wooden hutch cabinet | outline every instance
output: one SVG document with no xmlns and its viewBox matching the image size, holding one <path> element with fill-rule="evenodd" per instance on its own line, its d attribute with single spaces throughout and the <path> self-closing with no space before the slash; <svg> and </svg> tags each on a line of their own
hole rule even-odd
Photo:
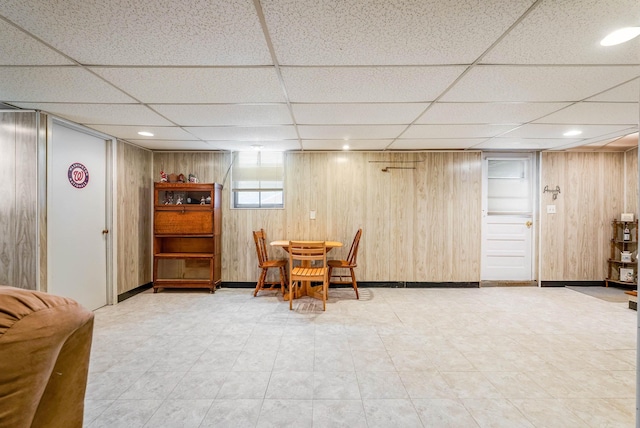
<svg viewBox="0 0 640 428">
<path fill-rule="evenodd" d="M 154 294 L 160 288 L 208 288 L 212 294 L 221 282 L 221 184 L 189 183 L 173 183 L 161 182 L 154 184 L 154 209 L 153 282 Z"/>
</svg>

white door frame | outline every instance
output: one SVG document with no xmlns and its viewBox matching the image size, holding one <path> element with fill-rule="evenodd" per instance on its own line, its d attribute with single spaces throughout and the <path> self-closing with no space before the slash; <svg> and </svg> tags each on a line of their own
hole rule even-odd
<svg viewBox="0 0 640 428">
<path fill-rule="evenodd" d="M 46 168 L 47 183 L 52 183 L 52 135 L 54 122 L 71 129 L 105 140 L 107 149 L 105 163 L 105 190 L 106 198 L 105 205 L 106 209 L 105 217 L 108 233 L 106 237 L 106 301 L 108 305 L 117 304 L 117 216 L 113 215 L 117 200 L 117 191 L 113 179 L 117 174 L 116 139 L 100 132 L 52 115 L 48 115 L 47 124 L 46 150 L 47 154 Z M 47 184 L 47 211 L 52 198 L 52 186 Z"/>
<path fill-rule="evenodd" d="M 484 259 L 486 232 L 486 223 L 485 218 L 488 214 L 487 197 L 488 191 L 487 168 L 488 164 L 487 159 L 516 159 L 528 158 L 531 174 L 531 219 L 532 223 L 531 238 L 531 248 L 530 277 L 540 285 L 537 248 L 538 240 L 538 215 L 539 199 L 538 195 L 539 179 L 539 152 L 524 151 L 520 152 L 482 152 L 482 226 L 481 237 L 482 235 L 481 249 L 482 253 L 481 260 Z M 484 267 L 481 261 L 481 281 Z"/>
</svg>

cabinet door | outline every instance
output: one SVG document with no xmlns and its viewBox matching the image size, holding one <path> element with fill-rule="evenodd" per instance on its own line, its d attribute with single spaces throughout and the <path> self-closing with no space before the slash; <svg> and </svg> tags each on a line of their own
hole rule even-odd
<svg viewBox="0 0 640 428">
<path fill-rule="evenodd" d="M 154 234 L 175 235 L 187 234 L 202 235 L 208 235 L 213 234 L 213 213 L 210 211 L 156 211 L 154 217 Z"/>
</svg>

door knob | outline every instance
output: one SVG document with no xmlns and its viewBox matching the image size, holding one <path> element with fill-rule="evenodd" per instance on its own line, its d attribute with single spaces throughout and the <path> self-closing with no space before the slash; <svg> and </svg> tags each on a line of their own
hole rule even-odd
<svg viewBox="0 0 640 428">
<path fill-rule="evenodd" d="M 525 225 L 527 228 L 531 228 L 532 224 L 533 224 L 532 221 L 527 221 L 525 224 Z"/>
<path fill-rule="evenodd" d="M 108 234 L 109 232 L 109 230 L 108 229 L 104 229 L 102 232 L 103 236 L 104 234 Z"/>
</svg>

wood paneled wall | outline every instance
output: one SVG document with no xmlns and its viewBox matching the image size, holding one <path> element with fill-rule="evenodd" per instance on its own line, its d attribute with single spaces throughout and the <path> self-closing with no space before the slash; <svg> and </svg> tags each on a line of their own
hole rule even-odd
<svg viewBox="0 0 640 428">
<path fill-rule="evenodd" d="M 364 228 L 359 257 L 359 281 L 458 282 L 479 281 L 480 269 L 481 205 L 481 157 L 479 152 L 377 153 L 289 153 L 285 155 L 285 210 L 230 210 L 228 183 L 223 190 L 223 281 L 239 282 L 256 281 L 259 272 L 251 232 L 264 227 L 269 239 L 329 239 L 344 242 L 344 248 L 333 250 L 331 257 L 345 257 L 357 228 Z M 230 154 L 212 153 L 154 153 L 153 179 L 157 181 L 160 170 L 177 173 L 195 173 L 202 182 L 223 182 L 231 159 Z M 416 169 L 392 169 L 387 172 L 380 171 L 386 166 L 416 167 Z M 284 257 L 280 249 L 271 249 L 271 257 Z M 316 211 L 316 220 L 309 219 L 311 210 Z"/>
<path fill-rule="evenodd" d="M 152 184 L 152 152 L 123 142 L 117 141 L 117 155 L 118 175 L 115 179 L 117 188 L 117 204 L 118 250 L 117 295 L 152 281 L 151 259 L 152 221 L 151 201 L 153 189 Z"/>
<path fill-rule="evenodd" d="M 38 170 L 38 112 L 0 112 L 0 284 L 33 290 L 37 289 L 39 270 L 37 263 L 38 239 L 38 188 L 37 184 Z"/>
<path fill-rule="evenodd" d="M 554 202 L 550 193 L 542 194 L 540 253 L 541 261 L 541 281 L 594 281 L 603 280 L 606 275 L 606 261 L 609 256 L 610 222 L 624 211 L 625 197 L 625 153 L 542 152 L 541 179 L 542 189 L 546 185 L 553 189 L 558 184 L 562 191 Z M 556 204 L 557 214 L 546 214 L 546 207 L 550 204 Z M 637 178 L 637 170 L 630 174 Z"/>
<path fill-rule="evenodd" d="M 638 207 L 639 178 L 638 173 L 638 148 L 625 152 L 625 211 L 635 213 L 637 217 L 640 214 Z"/>
</svg>

